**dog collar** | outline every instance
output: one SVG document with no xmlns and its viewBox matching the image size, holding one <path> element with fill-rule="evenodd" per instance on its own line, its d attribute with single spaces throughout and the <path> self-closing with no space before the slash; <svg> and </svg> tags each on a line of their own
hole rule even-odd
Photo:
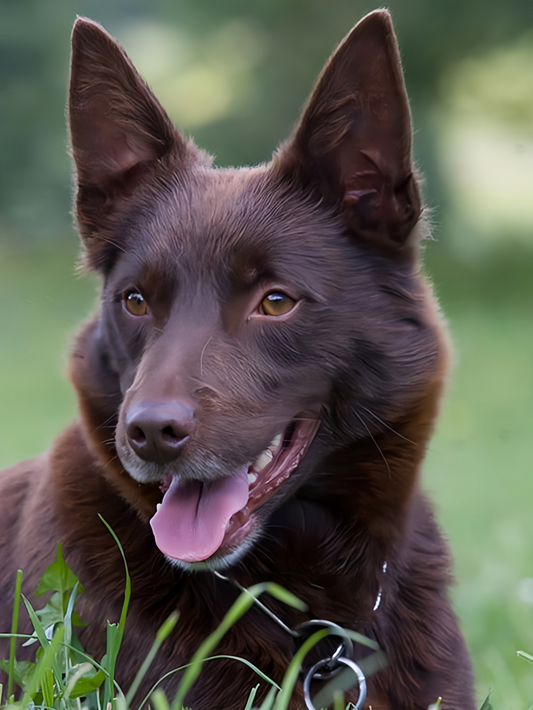
<svg viewBox="0 0 533 710">
<path fill-rule="evenodd" d="M 367 687 L 365 675 L 359 666 L 353 659 L 354 652 L 352 639 L 348 636 L 345 630 L 337 624 L 328 620 L 313 619 L 292 628 L 286 624 L 264 604 L 257 598 L 253 597 L 254 604 L 258 607 L 288 634 L 301 644 L 316 631 L 323 628 L 327 628 L 330 634 L 338 636 L 342 639 L 332 655 L 317 662 L 305 673 L 303 684 L 305 702 L 308 710 L 316 710 L 310 695 L 310 685 L 312 680 L 326 680 L 337 674 L 344 666 L 350 668 L 356 676 L 359 688 L 359 697 L 353 710 L 361 710 L 366 699 Z M 220 579 L 231 584 L 241 592 L 249 594 L 248 590 L 234 579 L 226 576 L 213 569 L 213 574 Z M 382 599 L 382 587 L 380 586 L 373 608 L 374 612 L 378 610 Z M 384 574 L 387 570 L 387 562 L 384 562 L 382 569 Z"/>
</svg>

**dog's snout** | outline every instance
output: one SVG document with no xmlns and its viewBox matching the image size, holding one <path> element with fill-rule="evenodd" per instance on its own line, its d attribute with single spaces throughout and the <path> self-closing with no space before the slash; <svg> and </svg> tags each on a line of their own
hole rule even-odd
<svg viewBox="0 0 533 710">
<path fill-rule="evenodd" d="M 194 430 L 195 424 L 194 410 L 183 402 L 177 401 L 169 402 L 145 402 L 130 408 L 126 415 L 125 421 L 127 438 L 132 449 L 142 460 L 157 463 L 170 463 L 178 457 L 184 445 Z"/>
</svg>

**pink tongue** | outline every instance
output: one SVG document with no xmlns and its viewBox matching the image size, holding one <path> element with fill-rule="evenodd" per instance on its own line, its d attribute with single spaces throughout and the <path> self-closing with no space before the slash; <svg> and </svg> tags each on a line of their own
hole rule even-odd
<svg viewBox="0 0 533 710">
<path fill-rule="evenodd" d="M 181 481 L 174 477 L 164 496 L 161 506 L 150 522 L 157 545 L 162 552 L 169 557 L 188 562 L 193 562 L 205 560 L 216 552 L 222 543 L 228 522 L 232 515 L 242 509 L 248 501 L 248 489 L 247 466 L 228 478 L 212 482 L 202 482 L 195 480 Z"/>
</svg>

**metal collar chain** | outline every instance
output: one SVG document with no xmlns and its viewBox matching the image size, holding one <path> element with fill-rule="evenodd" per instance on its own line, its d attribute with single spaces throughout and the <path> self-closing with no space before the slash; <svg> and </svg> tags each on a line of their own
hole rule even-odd
<svg viewBox="0 0 533 710">
<path fill-rule="evenodd" d="M 339 670 L 342 665 L 349 667 L 356 675 L 359 687 L 359 697 L 357 702 L 354 707 L 354 710 L 361 710 L 362 706 L 366 699 L 367 691 L 366 679 L 361 669 L 357 663 L 350 659 L 340 656 L 336 661 L 339 666 Z M 303 686 L 305 703 L 308 710 L 317 710 L 314 705 L 310 695 L 310 684 L 312 679 L 316 677 L 316 673 L 321 668 L 325 666 L 330 662 L 327 658 L 318 662 L 309 670 L 304 679 Z"/>
<path fill-rule="evenodd" d="M 353 659 L 354 650 L 352 641 L 347 635 L 343 628 L 331 621 L 315 619 L 308 621 L 297 626 L 293 629 L 288 626 L 275 614 L 255 597 L 253 602 L 300 645 L 316 631 L 323 628 L 328 628 L 330 634 L 342 638 L 333 654 L 315 663 L 308 671 L 304 671 L 303 687 L 305 703 L 308 710 L 316 710 L 310 695 L 311 680 L 328 680 L 337 674 L 344 666 L 350 668 L 356 677 L 359 688 L 359 697 L 353 710 L 361 710 L 366 699 L 367 689 L 366 679 L 360 667 Z M 242 592 L 247 592 L 246 588 L 241 585 L 235 580 L 216 571 L 212 571 L 217 577 L 233 585 Z M 380 587 L 374 607 L 374 612 L 378 608 L 381 601 L 382 591 Z M 383 567 L 383 572 L 387 571 L 387 562 Z"/>
<path fill-rule="evenodd" d="M 382 594 L 382 590 L 381 586 L 380 586 L 376 600 L 373 609 L 373 611 L 377 611 L 381 603 Z M 386 560 L 383 564 L 382 571 L 384 575 L 387 571 L 387 564 Z"/>
</svg>

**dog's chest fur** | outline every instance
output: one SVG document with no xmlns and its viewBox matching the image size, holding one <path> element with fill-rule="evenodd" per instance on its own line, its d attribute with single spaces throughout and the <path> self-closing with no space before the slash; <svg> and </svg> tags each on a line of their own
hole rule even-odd
<svg viewBox="0 0 533 710">
<path fill-rule="evenodd" d="M 0 482 L 0 548 L 5 570 L 0 583 L 0 625 L 7 630 L 15 570 L 23 567 L 29 597 L 61 539 L 67 560 L 85 585 L 79 615 L 90 624 L 79 633 L 83 645 L 97 658 L 105 653 L 105 622 L 119 616 L 125 580 L 120 553 L 97 515 L 102 515 L 122 541 L 132 578 L 132 606 L 117 672 L 126 688 L 151 646 L 156 630 L 174 609 L 181 613 L 177 630 L 164 644 L 138 697 L 165 673 L 189 660 L 201 641 L 217 626 L 237 595 L 234 588 L 211 571 L 222 568 L 243 586 L 274 580 L 308 604 L 308 614 L 271 601 L 272 608 L 290 627 L 314 617 L 328 619 L 373 638 L 387 654 L 388 666 L 369 679 L 368 707 L 395 709 L 425 708 L 442 695 L 444 709 L 473 707 L 470 664 L 447 594 L 450 564 L 447 549 L 419 487 L 419 470 L 437 413 L 447 365 L 446 336 L 430 289 L 420 274 L 417 245 L 425 233 L 417 179 L 412 166 L 410 117 L 396 43 L 388 14 L 379 10 L 359 23 L 329 61 L 292 136 L 267 166 L 216 170 L 208 157 L 179 134 L 116 42 L 94 23 L 80 19 L 74 29 L 70 100 L 70 128 L 77 179 L 76 213 L 87 265 L 102 275 L 101 308 L 81 330 L 71 355 L 70 374 L 78 396 L 81 417 L 58 437 L 46 455 L 3 472 Z M 223 639 L 216 653 L 245 657 L 279 683 L 295 650 L 292 638 L 259 610 L 253 608 Z M 186 700 L 194 710 L 241 709 L 255 679 L 248 666 L 227 659 L 209 662 Z M 290 709 L 303 708 L 302 689 L 298 687 Z M 179 673 L 166 682 L 169 693 L 175 688 Z"/>
</svg>

